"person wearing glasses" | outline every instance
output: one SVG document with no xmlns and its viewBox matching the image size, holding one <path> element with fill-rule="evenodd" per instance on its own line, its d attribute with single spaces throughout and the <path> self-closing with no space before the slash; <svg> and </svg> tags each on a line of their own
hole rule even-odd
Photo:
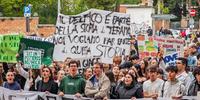
<svg viewBox="0 0 200 100">
<path fill-rule="evenodd" d="M 41 70 L 42 72 L 41 71 L 42 76 L 42 80 L 38 81 L 36 87 L 38 88 L 35 90 L 42 92 L 50 93 L 57 94 L 58 90 L 58 84 L 55 82 L 54 82 L 51 70 L 49 67 L 45 66 L 44 67 L 43 66 Z"/>
<path fill-rule="evenodd" d="M 72 59 L 69 63 L 69 75 L 66 76 L 61 80 L 58 94 L 60 96 L 64 96 L 64 94 L 68 94 L 75 95 L 75 97 L 79 98 L 83 96 L 84 94 L 85 82 L 84 78 L 80 75 L 78 73 L 78 65 L 79 65 L 77 61 L 73 60 Z"/>
</svg>

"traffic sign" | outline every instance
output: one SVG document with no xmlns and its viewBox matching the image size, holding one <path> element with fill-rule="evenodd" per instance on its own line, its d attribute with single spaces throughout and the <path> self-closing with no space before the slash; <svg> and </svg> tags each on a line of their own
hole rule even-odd
<svg viewBox="0 0 200 100">
<path fill-rule="evenodd" d="M 30 17 L 31 15 L 31 6 L 25 6 L 24 9 L 24 17 Z"/>
<path fill-rule="evenodd" d="M 196 14 L 196 10 L 195 9 L 191 9 L 190 12 L 190 16 L 193 16 L 193 18 Z"/>
</svg>

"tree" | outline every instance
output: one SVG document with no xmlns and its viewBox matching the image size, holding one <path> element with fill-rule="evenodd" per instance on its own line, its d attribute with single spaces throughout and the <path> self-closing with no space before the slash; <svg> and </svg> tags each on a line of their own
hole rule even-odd
<svg viewBox="0 0 200 100">
<path fill-rule="evenodd" d="M 55 24 L 57 16 L 57 1 L 55 0 L 26 0 L 26 3 L 25 0 L 1 0 L 0 3 L 0 8 L 2 8 L 1 11 L 3 14 L 3 16 L 10 17 L 23 17 L 23 10 L 25 5 L 31 4 L 32 6 L 31 10 L 32 14 L 32 17 L 35 13 L 36 14 L 40 17 L 40 21 L 38 22 L 43 23 L 48 23 Z"/>
<path fill-rule="evenodd" d="M 32 16 L 39 16 L 40 21 L 39 22 L 43 24 L 47 23 L 54 24 L 56 23 L 57 13 L 57 0 L 0 0 L 0 12 L 6 17 L 23 17 L 23 10 L 25 5 L 31 4 L 32 6 L 31 10 L 32 14 Z M 125 4 L 137 4 L 141 1 L 139 0 L 61 0 L 61 13 L 68 15 L 73 15 L 81 13 L 89 9 L 94 8 L 98 9 L 114 11 L 118 5 L 122 3 Z"/>
<path fill-rule="evenodd" d="M 183 10 L 182 8 L 183 12 L 183 14 L 182 12 L 183 16 L 185 16 L 186 18 L 188 11 L 187 10 L 186 3 L 183 4 Z"/>
<path fill-rule="evenodd" d="M 141 3 L 141 0 L 120 0 L 120 3 L 125 4 L 137 4 Z"/>
<path fill-rule="evenodd" d="M 86 4 L 86 1 L 84 0 L 61 0 L 61 12 L 62 14 L 73 15 L 81 13 L 87 10 L 88 8 Z"/>
<path fill-rule="evenodd" d="M 114 10 L 118 1 L 119 0 L 85 0 L 85 2 L 87 6 L 89 9 L 92 8 L 100 9 L 105 10 L 112 10 L 110 11 Z"/>
<path fill-rule="evenodd" d="M 162 14 L 169 14 L 169 12 L 168 3 L 161 3 L 160 6 L 160 8 L 162 12 Z"/>
<path fill-rule="evenodd" d="M 175 6 L 171 12 L 173 14 L 177 16 L 178 17 L 174 20 L 176 20 L 180 21 L 182 17 L 182 10 L 178 3 L 178 1 L 175 5 Z"/>
<path fill-rule="evenodd" d="M 14 16 L 18 17 L 23 16 L 23 7 L 24 3 L 23 0 L 0 0 L 0 5 L 1 11 L 5 17 L 6 16 L 10 17 Z"/>
<path fill-rule="evenodd" d="M 54 24 L 56 23 L 57 13 L 57 1 L 55 0 L 36 0 L 38 1 L 34 0 L 30 0 L 28 3 L 32 5 L 32 15 L 38 15 L 38 16 L 40 20 L 39 22 L 44 24 L 46 23 L 50 24 Z"/>
<path fill-rule="evenodd" d="M 140 3 L 140 0 L 61 0 L 61 13 L 65 14 L 70 15 L 78 14 L 92 8 L 104 10 L 114 11 L 117 7 L 118 5 L 123 3 L 124 4 L 136 4 Z"/>
</svg>

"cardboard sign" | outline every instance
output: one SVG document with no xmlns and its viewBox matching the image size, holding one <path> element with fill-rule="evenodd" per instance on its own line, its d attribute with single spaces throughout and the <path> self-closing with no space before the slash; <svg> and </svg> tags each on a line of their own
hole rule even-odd
<svg viewBox="0 0 200 100">
<path fill-rule="evenodd" d="M 0 35 L 0 62 L 15 63 L 17 62 L 16 57 L 17 51 L 18 53 L 20 38 L 23 36 L 21 35 Z"/>
<path fill-rule="evenodd" d="M 39 41 L 28 39 L 22 38 L 20 41 L 20 45 L 19 50 L 18 52 L 20 56 L 18 60 L 23 61 L 23 56 L 24 50 L 28 50 L 41 51 L 41 57 L 42 61 L 41 63 L 46 65 L 50 65 L 52 63 L 53 57 L 52 58 L 54 48 L 54 44 L 52 43 L 47 42 L 43 41 Z"/>
<path fill-rule="evenodd" d="M 24 67 L 27 68 L 36 69 L 40 69 L 41 63 L 41 51 L 28 50 L 24 50 L 23 53 L 24 57 L 23 55 L 24 61 L 23 59 L 24 65 Z"/>
</svg>

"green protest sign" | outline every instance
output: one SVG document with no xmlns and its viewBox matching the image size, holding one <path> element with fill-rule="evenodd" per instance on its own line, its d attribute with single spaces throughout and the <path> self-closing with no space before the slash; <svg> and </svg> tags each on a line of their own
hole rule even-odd
<svg viewBox="0 0 200 100">
<path fill-rule="evenodd" d="M 41 51 L 28 50 L 24 50 L 23 53 L 23 57 L 24 67 L 27 68 L 35 69 L 39 69 L 41 65 Z"/>
<path fill-rule="evenodd" d="M 54 44 L 52 43 L 41 41 L 33 40 L 29 39 L 21 38 L 20 43 L 19 50 L 18 52 L 20 57 L 18 59 L 19 61 L 23 61 L 23 51 L 26 50 L 30 50 L 41 51 L 41 64 L 50 65 L 52 62 L 52 57 L 54 48 Z"/>
<path fill-rule="evenodd" d="M 23 36 L 21 35 L 0 35 L 0 62 L 15 63 L 17 62 L 16 57 L 17 51 L 18 53 L 20 38 Z"/>
</svg>

